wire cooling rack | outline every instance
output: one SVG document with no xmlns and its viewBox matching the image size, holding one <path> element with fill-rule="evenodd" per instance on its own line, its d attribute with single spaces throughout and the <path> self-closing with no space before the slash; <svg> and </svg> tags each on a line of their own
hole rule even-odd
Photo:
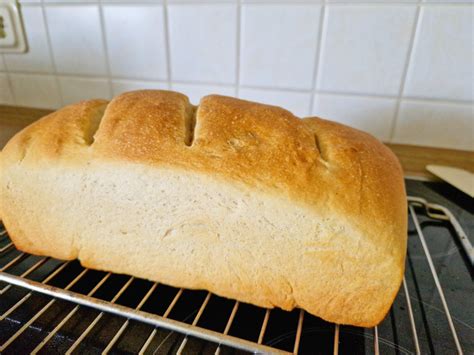
<svg viewBox="0 0 474 355">
<path fill-rule="evenodd" d="M 100 353 L 193 353 L 199 351 L 203 353 L 228 353 L 236 350 L 258 353 L 307 353 L 315 351 L 338 354 L 362 351 L 376 354 L 389 352 L 422 354 L 427 350 L 439 349 L 463 353 L 463 342 L 457 331 L 458 321 L 451 315 L 450 304 L 437 271 L 438 253 L 432 256 L 422 224 L 432 220 L 438 228 L 449 229 L 449 255 L 455 254 L 463 260 L 469 269 L 474 263 L 472 246 L 458 221 L 447 208 L 416 197 L 409 197 L 409 243 L 406 274 L 399 294 L 387 319 L 375 328 L 367 329 L 330 324 L 299 309 L 292 312 L 264 309 L 219 297 L 207 292 L 178 289 L 128 276 L 91 270 L 81 267 L 77 261 L 65 262 L 45 257 L 34 256 L 16 250 L 4 228 L 0 226 L 0 351 L 4 353 L 30 352 L 35 353 L 53 351 L 61 353 L 85 352 Z M 420 289 L 429 291 L 438 304 L 428 304 L 438 310 L 430 324 L 430 310 L 420 302 Z M 430 272 L 416 278 L 415 270 L 428 268 Z M 433 335 L 426 330 L 430 328 L 437 328 Z M 437 333 L 442 334 L 443 340 L 437 339 Z M 468 323 L 461 328 L 472 328 Z M 468 341 L 466 346 L 470 347 L 473 343 Z"/>
</svg>

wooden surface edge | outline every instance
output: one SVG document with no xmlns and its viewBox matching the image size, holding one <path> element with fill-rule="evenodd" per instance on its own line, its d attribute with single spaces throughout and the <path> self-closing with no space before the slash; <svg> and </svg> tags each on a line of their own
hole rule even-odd
<svg viewBox="0 0 474 355">
<path fill-rule="evenodd" d="M 50 109 L 44 109 L 32 108 L 13 106 L 4 105 L 0 105 L 0 124 L 10 126 L 17 126 L 22 128 L 42 117 L 55 111 Z"/>
<path fill-rule="evenodd" d="M 397 156 L 401 163 L 406 175 L 410 175 L 428 177 L 434 179 L 439 179 L 425 169 L 428 164 L 438 165 L 444 165 L 463 169 L 474 173 L 474 151 L 468 151 L 440 148 L 389 143 L 385 143 L 395 154 Z"/>
<path fill-rule="evenodd" d="M 464 169 L 474 173 L 474 152 L 441 148 L 389 143 L 385 143 L 395 154 L 400 161 L 405 173 L 405 175 L 436 180 L 437 178 L 425 169 L 427 164 L 445 165 Z M 4 145 L 11 135 L 25 127 L 40 118 L 54 111 L 53 110 L 1 105 L 0 106 L 0 148 Z"/>
</svg>

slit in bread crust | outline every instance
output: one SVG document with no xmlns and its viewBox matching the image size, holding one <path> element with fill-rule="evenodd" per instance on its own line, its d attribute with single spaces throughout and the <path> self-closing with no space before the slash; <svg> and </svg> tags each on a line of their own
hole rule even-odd
<svg viewBox="0 0 474 355">
<path fill-rule="evenodd" d="M 186 113 L 185 120 L 185 145 L 189 147 L 191 147 L 192 146 L 195 139 L 195 134 L 197 118 L 197 112 L 198 108 L 194 106 L 190 105 Z"/>
<path fill-rule="evenodd" d="M 94 116 L 90 117 L 90 120 L 88 120 L 88 124 L 84 131 L 84 141 L 86 145 L 91 146 L 95 141 L 95 136 L 100 127 L 100 125 L 105 114 L 106 109 L 108 105 L 108 104 L 105 105 L 99 108 Z"/>
<path fill-rule="evenodd" d="M 318 135 L 316 134 L 314 134 L 315 145 L 318 152 L 319 152 L 320 158 L 324 163 L 328 163 L 328 161 L 325 153 L 326 153 L 323 147 L 321 146 Z"/>
<path fill-rule="evenodd" d="M 22 163 L 29 151 L 32 143 L 32 138 L 31 136 L 27 136 L 24 141 L 23 148 L 21 151 L 21 155 L 19 159 L 18 164 Z"/>
</svg>

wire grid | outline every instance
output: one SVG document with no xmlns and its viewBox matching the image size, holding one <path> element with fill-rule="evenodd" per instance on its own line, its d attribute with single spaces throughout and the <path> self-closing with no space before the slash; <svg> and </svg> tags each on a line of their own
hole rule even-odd
<svg viewBox="0 0 474 355">
<path fill-rule="evenodd" d="M 176 354 L 187 353 L 189 344 L 196 337 L 215 344 L 214 354 L 218 354 L 229 347 L 252 352 L 297 354 L 301 349 L 301 338 L 306 319 L 314 317 L 301 310 L 296 310 L 297 319 L 292 330 L 269 340 L 266 334 L 275 312 L 288 313 L 278 310 L 260 309 L 262 316 L 253 338 L 236 336 L 230 332 L 240 308 L 249 306 L 235 301 L 226 300 L 233 303 L 230 312 L 227 312 L 219 330 L 212 326 L 208 327 L 201 321 L 213 300 L 222 298 L 210 293 L 180 289 L 175 289 L 171 297 L 165 297 L 161 302 L 161 312 L 144 311 L 144 306 L 158 294 L 161 286 L 157 283 L 147 282 L 139 299 L 135 301 L 134 307 L 122 304 L 121 299 L 126 293 L 134 290 L 137 282 L 146 282 L 132 277 L 121 275 L 122 281 L 111 293 L 109 289 L 105 297 L 101 293 L 107 283 L 117 276 L 111 273 L 99 272 L 80 267 L 77 262 L 62 262 L 46 257 L 33 256 L 16 250 L 5 230 L 0 229 L 0 279 L 4 283 L 0 291 L 0 300 L 7 293 L 18 287 L 25 292 L 5 309 L 0 316 L 0 324 L 10 319 L 17 312 L 21 312 L 34 294 L 46 295 L 46 301 L 28 318 L 16 326 L 13 333 L 8 336 L 0 347 L 0 353 L 6 351 L 16 342 L 21 342 L 22 336 L 58 305 L 67 309 L 55 320 L 53 329 L 38 332 L 32 353 L 44 351 L 78 314 L 85 309 L 94 309 L 98 311 L 86 320 L 86 326 L 67 345 L 64 352 L 69 354 L 78 350 L 86 337 L 91 337 L 99 324 L 108 313 L 120 316 L 119 324 L 115 326 L 113 333 L 102 346 L 101 353 L 106 354 L 113 351 L 115 347 L 134 323 L 148 324 L 147 335 L 137 352 L 141 354 L 160 352 L 165 341 L 174 333 L 184 334 L 176 346 Z M 458 222 L 449 210 L 442 206 L 431 204 L 421 198 L 409 197 L 409 214 L 421 244 L 442 304 L 451 335 L 458 353 L 463 353 L 460 341 L 419 220 L 414 207 L 422 207 L 425 213 L 431 218 L 450 222 L 454 228 L 466 254 L 472 257 L 472 246 Z M 402 289 L 406 302 L 410 328 L 412 349 L 408 352 L 422 354 L 409 288 L 404 277 Z M 202 293 L 201 301 L 193 305 L 193 311 L 183 320 L 177 320 L 172 314 L 178 302 L 184 298 L 183 293 Z M 342 345 L 340 339 L 341 329 L 346 327 L 332 324 L 332 353 L 338 354 Z M 373 340 L 371 349 L 374 354 L 379 354 L 382 341 L 379 337 L 379 328 L 367 330 Z M 50 269 L 38 279 L 34 274 L 48 265 Z M 53 281 L 66 275 L 66 281 L 56 286 Z M 283 348 L 278 346 L 278 341 L 285 338 L 290 339 Z M 77 286 L 82 283 L 90 286 L 86 292 L 84 286 L 77 292 Z M 170 331 L 164 339 L 159 329 L 166 329 Z M 317 349 L 318 340 L 314 336 L 314 349 Z M 90 281 L 91 272 L 95 274 L 94 282 Z"/>
</svg>

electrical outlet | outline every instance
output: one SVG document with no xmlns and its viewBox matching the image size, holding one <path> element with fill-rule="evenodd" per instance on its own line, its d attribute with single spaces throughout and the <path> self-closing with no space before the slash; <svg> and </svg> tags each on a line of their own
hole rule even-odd
<svg viewBox="0 0 474 355">
<path fill-rule="evenodd" d="M 0 0 L 0 53 L 18 53 L 25 52 L 27 48 L 21 18 L 19 4 L 14 0 Z"/>
</svg>

